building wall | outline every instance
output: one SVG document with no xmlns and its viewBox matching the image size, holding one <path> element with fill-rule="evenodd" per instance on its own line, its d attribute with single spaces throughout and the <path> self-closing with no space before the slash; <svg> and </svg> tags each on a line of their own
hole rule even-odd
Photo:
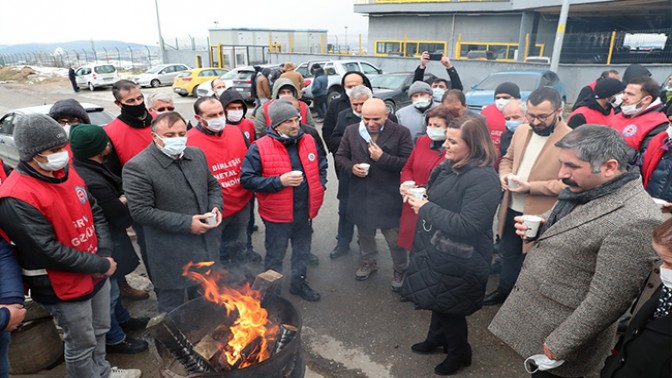
<svg viewBox="0 0 672 378">
<path fill-rule="evenodd" d="M 295 52 L 320 52 L 322 47 L 322 41 L 324 41 L 326 51 L 327 32 L 318 30 L 316 31 L 311 30 L 303 31 L 263 30 L 222 30 L 210 29 L 210 41 L 213 46 L 221 43 L 226 46 L 269 46 L 269 43 L 279 44 L 282 52 L 289 52 L 291 48 Z"/>
</svg>

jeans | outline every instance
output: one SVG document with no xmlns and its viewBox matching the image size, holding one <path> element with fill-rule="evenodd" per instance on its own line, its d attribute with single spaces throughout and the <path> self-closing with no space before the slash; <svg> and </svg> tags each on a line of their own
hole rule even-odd
<svg viewBox="0 0 672 378">
<path fill-rule="evenodd" d="M 265 239 L 266 255 L 264 260 L 265 270 L 272 269 L 282 274 L 282 265 L 290 240 L 292 244 L 291 269 L 291 277 L 292 281 L 305 277 L 307 272 L 307 267 L 306 263 L 310 250 L 312 239 L 311 227 L 307 209 L 294 210 L 294 221 L 291 223 L 279 223 L 264 221 L 266 235 Z"/>
<path fill-rule="evenodd" d="M 520 273 L 525 256 L 522 252 L 523 241 L 515 232 L 515 223 L 514 218 L 523 214 L 509 208 L 506 213 L 504 229 L 501 236 L 500 251 L 502 266 L 500 274 L 500 278 L 497 290 L 502 293 L 508 295 L 515 284 Z"/>
<path fill-rule="evenodd" d="M 168 313 L 185 303 L 185 295 L 188 300 L 194 299 L 202 295 L 199 293 L 200 286 L 191 286 L 187 288 L 177 289 L 165 289 L 155 288 L 155 292 L 157 296 L 158 308 L 158 313 Z"/>
<path fill-rule="evenodd" d="M 326 103 L 327 97 L 326 95 L 322 96 L 318 96 L 314 97 L 314 108 L 316 109 L 318 117 L 324 119 L 326 113 L 327 107 Z"/>
<path fill-rule="evenodd" d="M 398 228 L 394 228 L 390 229 L 380 229 L 389 247 L 393 263 L 393 267 L 396 272 L 403 272 L 407 269 L 408 261 L 408 255 L 407 251 L 397 245 L 399 230 Z M 376 229 L 372 229 L 357 225 L 358 234 L 358 238 L 361 249 L 362 261 L 365 263 L 371 263 L 376 262 L 376 257 L 378 253 L 375 239 Z"/>
<path fill-rule="evenodd" d="M 235 262 L 240 261 L 246 251 L 247 237 L 247 229 L 249 225 L 250 209 L 250 203 L 237 213 L 222 219 L 222 242 L 220 248 L 220 262 L 226 264 L 231 261 Z"/>
<path fill-rule="evenodd" d="M 11 339 L 11 332 L 0 332 L 0 378 L 9 378 L 9 360 L 8 358 L 9 346 Z"/>
<path fill-rule="evenodd" d="M 110 329 L 106 335 L 106 345 L 115 345 L 121 343 L 126 339 L 126 335 L 123 329 L 121 328 L 120 323 L 124 323 L 130 319 L 130 315 L 126 309 L 123 306 L 120 299 L 120 287 L 117 279 L 112 278 L 110 281 Z"/>
<path fill-rule="evenodd" d="M 51 305 L 44 305 L 64 332 L 65 356 L 66 369 L 69 377 L 74 378 L 106 378 L 110 373 L 110 364 L 106 359 L 105 336 L 110 328 L 110 283 L 107 279 L 101 289 L 91 298 L 84 301 L 62 302 Z"/>
</svg>

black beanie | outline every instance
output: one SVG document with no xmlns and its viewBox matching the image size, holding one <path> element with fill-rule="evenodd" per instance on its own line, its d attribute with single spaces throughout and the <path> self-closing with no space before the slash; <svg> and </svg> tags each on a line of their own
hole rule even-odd
<svg viewBox="0 0 672 378">
<path fill-rule="evenodd" d="M 519 87 L 514 83 L 510 82 L 505 82 L 497 86 L 494 93 L 494 96 L 501 93 L 508 94 L 515 98 L 515 99 L 519 99 L 521 98 L 520 91 Z"/>
<path fill-rule="evenodd" d="M 594 91 L 596 99 L 605 99 L 615 95 L 621 92 L 625 89 L 625 84 L 618 79 L 610 78 L 604 78 L 597 81 Z"/>
<path fill-rule="evenodd" d="M 69 137 L 70 139 L 70 146 L 74 156 L 80 159 L 87 159 L 101 153 L 106 147 L 109 141 L 109 139 L 103 128 L 99 126 L 87 124 L 79 124 L 71 128 Z"/>
</svg>

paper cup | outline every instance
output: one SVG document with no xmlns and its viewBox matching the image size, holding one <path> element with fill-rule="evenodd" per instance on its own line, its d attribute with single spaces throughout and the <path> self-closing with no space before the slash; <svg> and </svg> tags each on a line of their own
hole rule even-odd
<svg viewBox="0 0 672 378">
<path fill-rule="evenodd" d="M 410 181 L 405 181 L 401 184 L 405 189 L 409 189 L 409 190 L 417 186 L 415 181 L 412 181 L 408 180 Z"/>
<path fill-rule="evenodd" d="M 295 177 L 299 177 L 303 176 L 303 172 L 298 170 L 293 170 L 295 171 L 291 171 L 290 174 Z"/>
<path fill-rule="evenodd" d="M 217 222 L 216 218 L 217 218 L 216 214 L 211 212 L 203 214 L 209 217 L 205 219 L 205 223 L 209 225 L 215 225 Z"/>
<path fill-rule="evenodd" d="M 359 166 L 366 171 L 366 175 L 368 175 L 370 167 L 370 164 L 366 163 L 360 163 Z"/>
<path fill-rule="evenodd" d="M 523 222 L 527 228 L 526 233 L 526 238 L 530 240 L 536 238 L 538 234 L 540 227 L 541 223 L 543 219 L 537 216 L 533 215 L 523 215 Z"/>
<path fill-rule="evenodd" d="M 652 198 L 653 202 L 661 209 L 663 209 L 665 204 L 667 203 L 667 201 L 657 198 Z"/>
<path fill-rule="evenodd" d="M 507 178 L 507 183 L 509 188 L 517 188 L 519 184 L 512 179 L 516 178 L 517 179 L 518 177 L 514 175 L 508 175 Z"/>
<path fill-rule="evenodd" d="M 423 199 L 426 194 L 426 188 L 418 187 L 410 189 L 410 192 L 412 196 L 418 199 Z"/>
</svg>

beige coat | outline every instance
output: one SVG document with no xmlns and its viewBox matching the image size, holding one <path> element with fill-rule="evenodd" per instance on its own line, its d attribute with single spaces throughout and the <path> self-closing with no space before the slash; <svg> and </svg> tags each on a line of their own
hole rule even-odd
<svg viewBox="0 0 672 378">
<path fill-rule="evenodd" d="M 549 137 L 532 167 L 528 179 L 530 186 L 530 192 L 526 195 L 524 205 L 524 213 L 538 215 L 550 210 L 555 202 L 559 193 L 566 186 L 557 178 L 561 166 L 558 157 L 558 148 L 554 145 L 572 130 L 563 122 L 559 122 L 554 131 Z M 506 154 L 502 157 L 499 168 L 499 177 L 503 178 L 510 174 L 517 174 L 525 151 L 533 132 L 529 124 L 523 124 L 516 129 Z M 511 198 L 510 192 L 506 191 L 503 196 L 498 215 L 498 234 L 502 235 L 506 214 Z M 530 244 L 525 243 L 523 247 L 525 252 L 530 249 Z"/>
<path fill-rule="evenodd" d="M 287 71 L 283 73 L 280 77 L 281 78 L 286 78 L 292 81 L 297 89 L 298 91 L 298 98 L 299 100 L 302 96 L 302 90 L 305 86 L 305 82 L 303 76 L 299 72 L 292 70 L 291 71 Z"/>
</svg>

